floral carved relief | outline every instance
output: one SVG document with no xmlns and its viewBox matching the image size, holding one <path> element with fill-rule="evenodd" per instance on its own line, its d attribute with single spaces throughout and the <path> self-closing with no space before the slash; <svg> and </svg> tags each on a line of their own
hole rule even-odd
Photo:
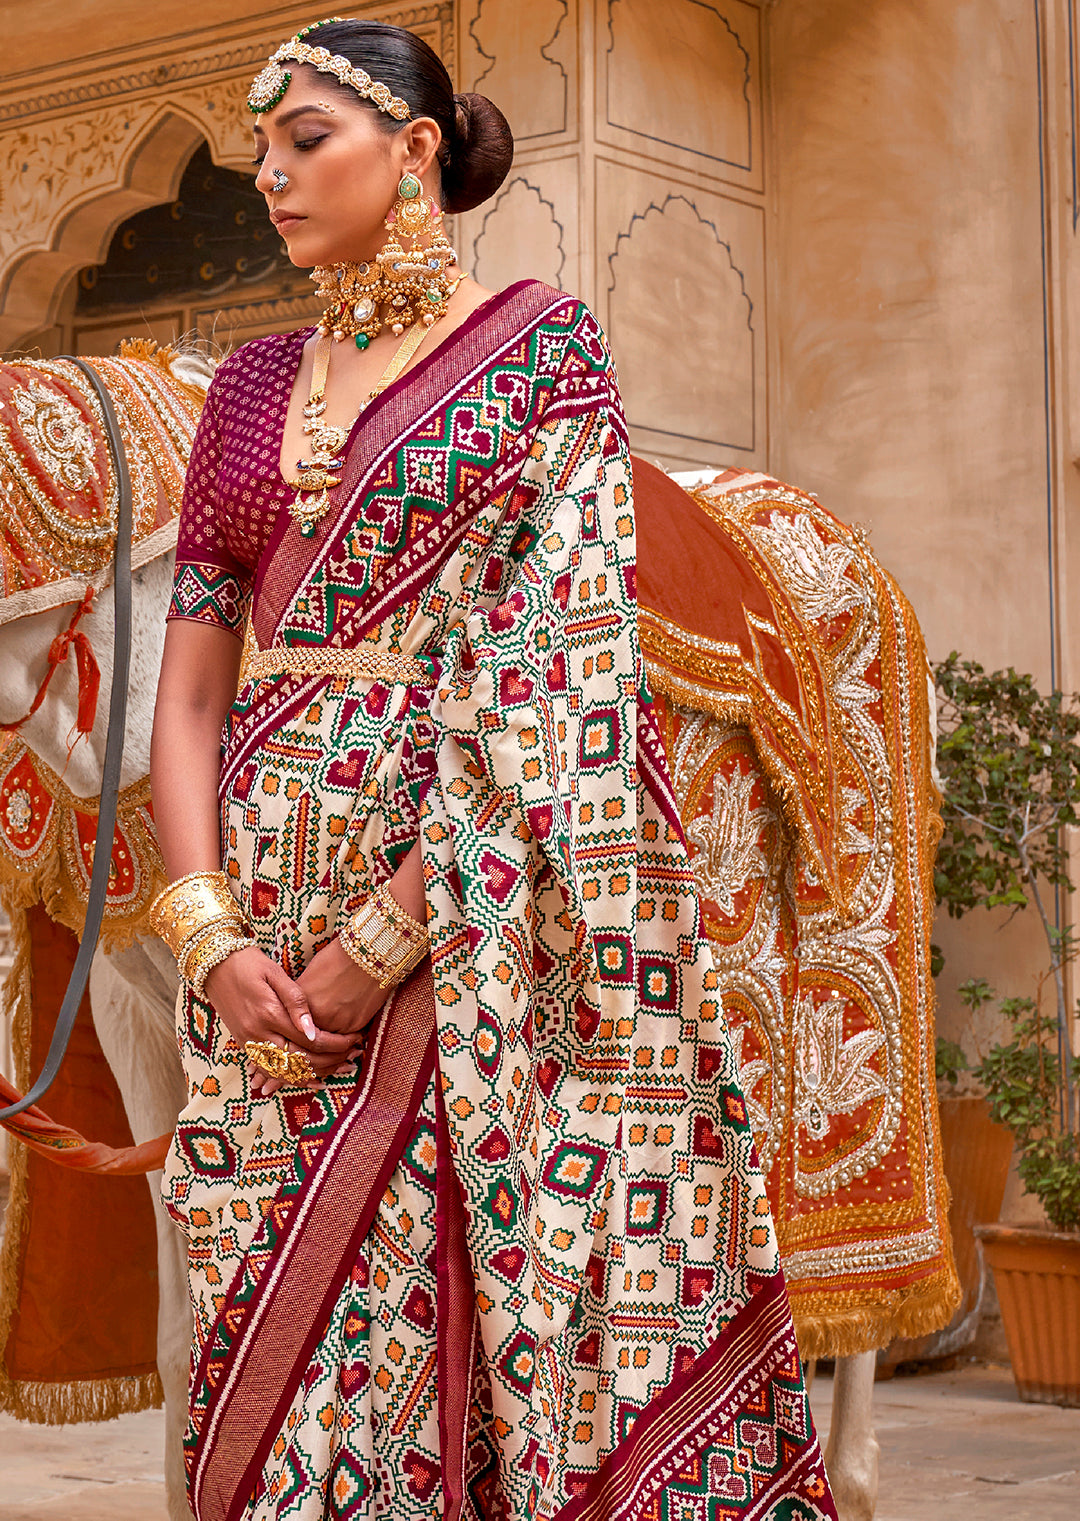
<svg viewBox="0 0 1080 1521">
<path fill-rule="evenodd" d="M 74 207 L 122 184 L 124 164 L 131 150 L 159 108 L 156 102 L 144 101 L 137 104 L 103 107 L 75 118 L 44 122 L 32 127 L 12 129 L 0 135 L 0 182 L 4 187 L 3 217 L 0 221 L 0 273 L 26 252 L 49 247 L 59 223 Z"/>
</svg>

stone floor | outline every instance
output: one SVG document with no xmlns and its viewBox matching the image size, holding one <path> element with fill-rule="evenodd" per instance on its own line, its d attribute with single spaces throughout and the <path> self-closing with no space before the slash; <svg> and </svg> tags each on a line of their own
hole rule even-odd
<svg viewBox="0 0 1080 1521">
<path fill-rule="evenodd" d="M 1007 1368 L 969 1363 L 952 1371 L 897 1377 L 875 1389 L 876 1425 L 881 1449 L 878 1521 L 1076 1521 L 1080 1514 L 1080 1411 L 1019 1404 Z M 0 1521 L 166 1521 L 161 1475 L 162 1413 L 147 1412 L 102 1425 L 53 1428 L 26 1426 L 0 1415 Z M 828 1427 L 831 1379 L 818 1376 L 812 1399 L 824 1442 Z"/>
<path fill-rule="evenodd" d="M 949 1372 L 920 1372 L 876 1384 L 874 1398 L 876 1431 L 880 1446 L 877 1521 L 1080 1521 L 1080 1411 L 1020 1403 L 1008 1367 L 968 1362 Z M 811 1396 L 823 1446 L 827 1441 L 831 1379 L 817 1379 Z"/>
</svg>

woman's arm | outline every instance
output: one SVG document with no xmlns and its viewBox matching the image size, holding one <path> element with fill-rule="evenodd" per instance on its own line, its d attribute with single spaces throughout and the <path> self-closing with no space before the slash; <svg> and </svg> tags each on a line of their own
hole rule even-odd
<svg viewBox="0 0 1080 1521">
<path fill-rule="evenodd" d="M 156 828 L 169 880 L 194 872 L 222 870 L 218 793 L 221 731 L 236 690 L 242 647 L 235 635 L 216 626 L 174 619 L 167 628 L 151 746 L 151 780 Z M 324 1076 L 338 1066 L 354 1044 L 351 1036 L 318 1032 L 312 1024 L 305 995 L 284 969 L 258 949 L 252 947 L 235 952 L 207 975 L 206 994 L 237 1043 L 267 1040 L 304 1045 L 317 1075 Z"/>
<path fill-rule="evenodd" d="M 193 871 L 221 871 L 218 789 L 221 733 L 230 706 L 236 693 L 242 646 L 234 634 L 214 625 L 174 619 L 167 626 L 151 743 L 151 779 L 156 832 L 170 881 Z"/>
</svg>

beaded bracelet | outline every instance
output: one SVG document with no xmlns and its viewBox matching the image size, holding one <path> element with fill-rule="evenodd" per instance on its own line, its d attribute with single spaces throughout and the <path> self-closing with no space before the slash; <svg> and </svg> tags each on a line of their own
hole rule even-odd
<svg viewBox="0 0 1080 1521">
<path fill-rule="evenodd" d="M 180 973 L 198 996 L 203 998 L 206 979 L 210 972 L 236 951 L 256 945 L 255 938 L 231 926 L 227 929 L 212 929 L 201 937 L 187 957 Z"/>
<path fill-rule="evenodd" d="M 340 927 L 338 933 L 341 945 L 348 955 L 384 989 L 397 985 L 425 958 L 429 948 L 428 930 L 397 902 L 385 884 L 360 905 Z"/>
</svg>

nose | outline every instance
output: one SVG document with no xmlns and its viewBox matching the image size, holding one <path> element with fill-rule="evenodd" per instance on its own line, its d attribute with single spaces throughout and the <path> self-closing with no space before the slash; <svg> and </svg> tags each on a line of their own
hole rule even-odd
<svg viewBox="0 0 1080 1521">
<path fill-rule="evenodd" d="M 255 179 L 255 185 L 258 190 L 265 195 L 269 195 L 275 190 L 275 178 L 273 169 L 267 157 L 263 162 Z"/>
</svg>

